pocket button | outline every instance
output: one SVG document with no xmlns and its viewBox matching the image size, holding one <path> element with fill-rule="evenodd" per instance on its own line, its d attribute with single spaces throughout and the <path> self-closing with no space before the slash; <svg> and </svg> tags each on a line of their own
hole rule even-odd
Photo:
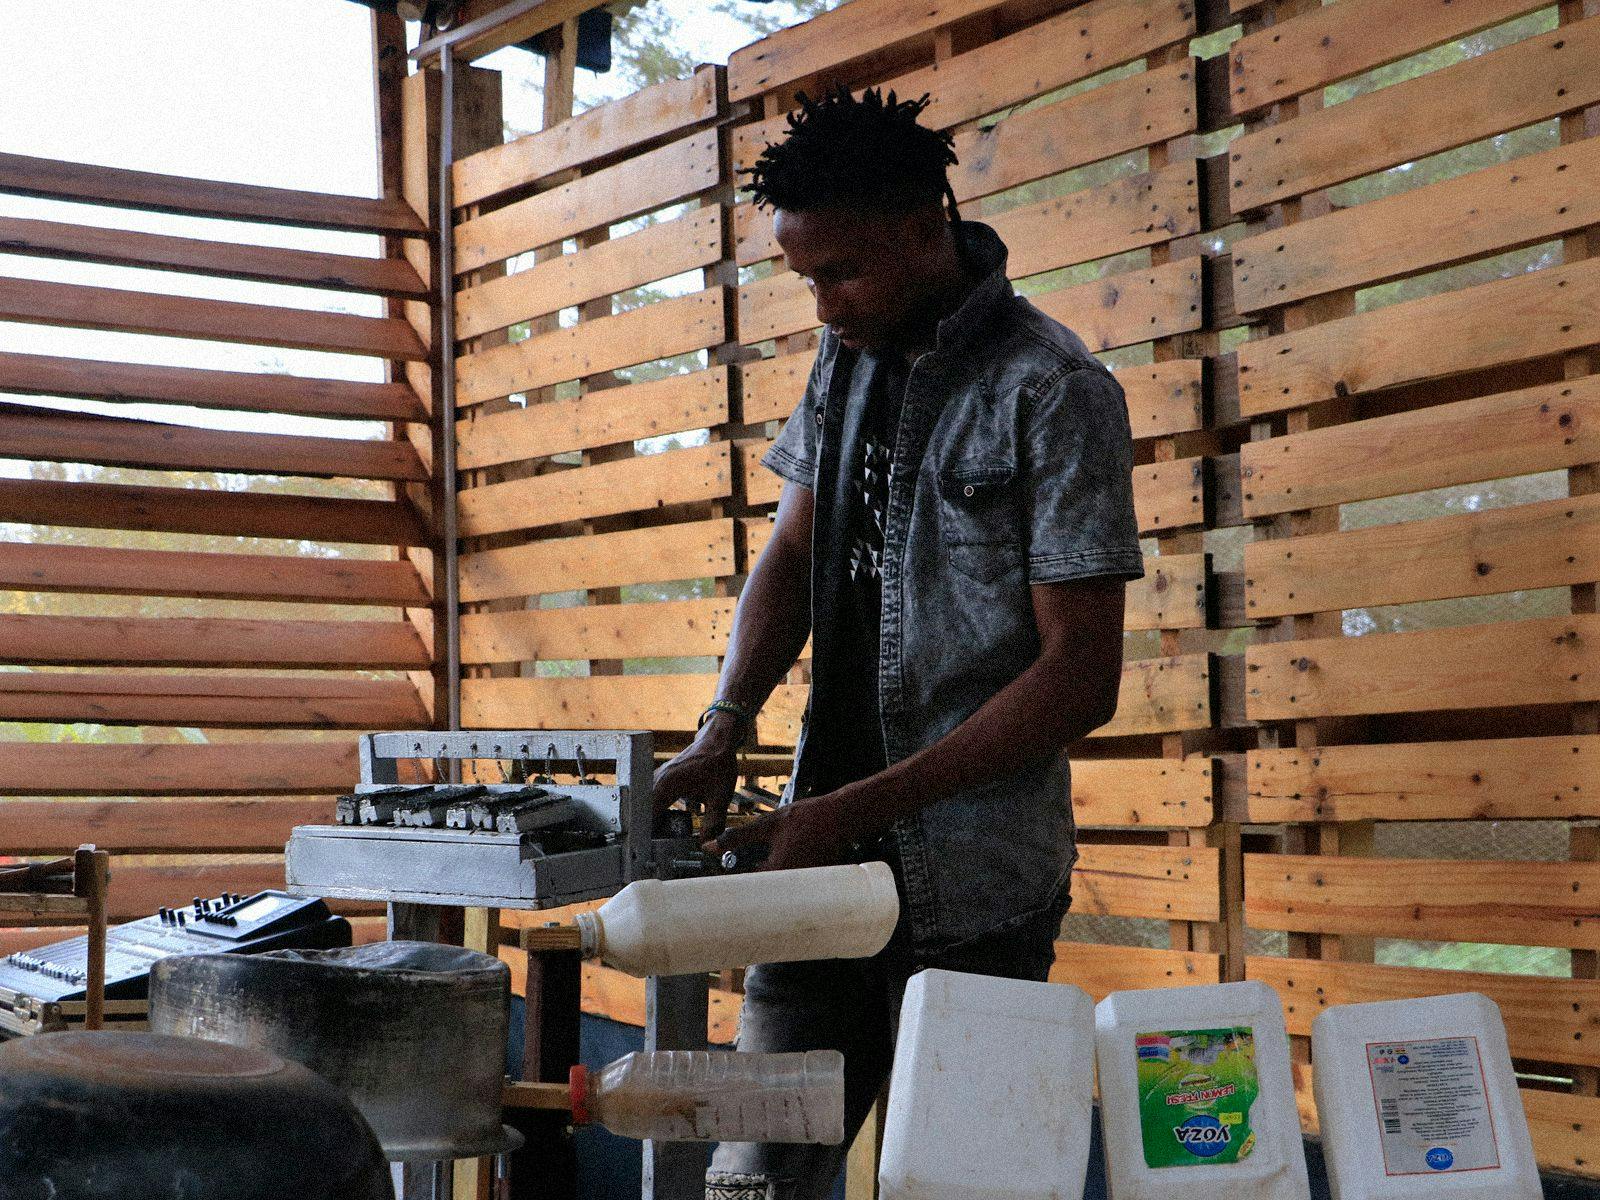
<svg viewBox="0 0 1600 1200">
<path fill-rule="evenodd" d="M 963 495 L 969 498 L 975 495 L 976 488 L 970 484 L 966 484 L 963 489 Z"/>
</svg>

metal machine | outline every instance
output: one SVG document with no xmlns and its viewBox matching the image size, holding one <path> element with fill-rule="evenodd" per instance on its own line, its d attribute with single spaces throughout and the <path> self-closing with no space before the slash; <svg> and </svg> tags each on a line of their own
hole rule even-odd
<svg viewBox="0 0 1600 1200">
<path fill-rule="evenodd" d="M 286 885 L 293 894 L 405 904 L 541 909 L 610 896 L 631 881 L 666 872 L 684 842 L 652 843 L 653 742 L 649 733 L 536 731 L 449 733 L 429 731 L 364 735 L 360 744 L 361 781 L 340 806 L 339 824 L 296 827 L 286 848 Z M 460 785 L 446 781 L 462 761 L 501 762 L 502 782 Z M 435 762 L 441 783 L 401 785 L 399 763 L 407 759 Z M 613 782 L 601 782 L 590 769 L 605 767 Z M 570 782 L 557 782 L 557 769 L 570 776 Z"/>
</svg>

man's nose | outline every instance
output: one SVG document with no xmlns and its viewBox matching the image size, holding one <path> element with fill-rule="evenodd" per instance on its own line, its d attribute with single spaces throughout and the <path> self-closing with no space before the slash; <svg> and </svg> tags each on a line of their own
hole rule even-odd
<svg viewBox="0 0 1600 1200">
<path fill-rule="evenodd" d="M 811 288 L 814 298 L 817 317 L 819 322 L 824 325 L 833 324 L 839 315 L 839 310 L 836 297 L 830 288 L 812 283 Z"/>
</svg>

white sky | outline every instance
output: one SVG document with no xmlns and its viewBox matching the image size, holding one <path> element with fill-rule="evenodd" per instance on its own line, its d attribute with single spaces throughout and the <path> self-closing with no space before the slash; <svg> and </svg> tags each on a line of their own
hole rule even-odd
<svg viewBox="0 0 1600 1200">
<path fill-rule="evenodd" d="M 0 151 L 197 177 L 355 195 L 376 194 L 369 9 L 343 0 L 55 0 L 26 8 L 0 77 Z M 333 378 L 381 379 L 380 363 L 349 356 L 0 322 L 0 350 Z M 340 293 L 0 254 L 0 275 L 377 315 L 381 301 Z M 197 237 L 359 254 L 377 254 L 376 238 L 65 204 L 0 194 L 0 214 Z M 45 401 L 53 405 L 233 428 L 370 436 L 374 428 L 353 423 L 132 405 Z M 750 37 L 735 21 L 704 16 L 695 0 L 652 0 L 670 10 L 701 61 L 720 61 Z M 482 63 L 507 72 L 507 118 L 517 125 L 527 121 L 515 106 L 542 72 L 540 58 L 508 49 Z M 614 92 L 619 80 L 580 72 L 579 91 L 589 101 Z"/>
</svg>

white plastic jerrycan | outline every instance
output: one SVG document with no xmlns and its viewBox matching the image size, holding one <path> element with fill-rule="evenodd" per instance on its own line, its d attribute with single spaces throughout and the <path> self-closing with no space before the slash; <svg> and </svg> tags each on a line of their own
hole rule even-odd
<svg viewBox="0 0 1600 1200">
<path fill-rule="evenodd" d="M 1309 1200 L 1309 1188 L 1282 1005 L 1274 990 L 1257 981 L 1181 988 L 1124 991 L 1111 994 L 1096 1007 L 1096 1041 L 1108 1183 L 1113 1200 Z"/>
<path fill-rule="evenodd" d="M 994 978 L 934 969 L 918 973 L 908 984 L 901 1011 L 879 1173 L 880 1200 L 1081 1200 L 1089 1150 L 1093 1073 L 1093 1016 L 1091 999 L 1077 987 Z"/>
<path fill-rule="evenodd" d="M 1448 1197 L 1454 1200 L 1538 1200 L 1542 1195 L 1531 1140 L 1514 1073 L 1501 1014 L 1493 1001 L 1479 993 L 1462 994 L 1331 1007 L 1318 1015 L 1313 1026 L 1314 1089 L 1333 1200 L 1397 1200 L 1414 1197 Z"/>
</svg>

